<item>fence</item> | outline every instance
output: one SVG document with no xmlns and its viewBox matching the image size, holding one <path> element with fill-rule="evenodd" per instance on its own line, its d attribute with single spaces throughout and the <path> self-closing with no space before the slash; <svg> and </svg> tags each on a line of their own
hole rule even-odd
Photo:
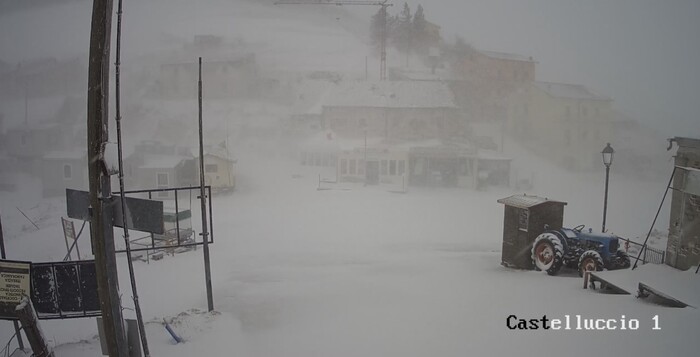
<svg viewBox="0 0 700 357">
<path fill-rule="evenodd" d="M 637 242 L 622 238 L 619 239 L 624 243 L 624 248 L 630 257 L 630 259 L 639 260 L 643 264 L 649 263 L 656 264 L 663 264 L 665 261 L 665 252 L 666 251 L 646 246 Z M 641 255 L 639 254 L 641 250 Z"/>
<path fill-rule="evenodd" d="M 160 252 L 176 253 L 182 250 L 194 249 L 199 245 L 204 244 L 203 240 L 197 240 L 190 222 L 183 224 L 185 220 L 190 221 L 192 214 L 191 210 L 193 194 L 199 200 L 200 186 L 184 187 L 126 191 L 124 196 L 136 196 L 143 198 L 163 200 L 173 206 L 164 211 L 164 222 L 165 230 L 163 234 L 155 234 L 130 240 L 132 253 L 137 252 L 145 252 L 147 259 L 151 256 Z M 208 243 L 212 244 L 214 240 L 211 186 L 205 186 L 207 198 L 208 224 Z M 183 208 L 180 199 L 189 196 L 190 208 Z M 126 249 L 117 249 L 116 253 L 125 253 Z M 199 203 L 194 206 L 199 207 Z"/>
</svg>

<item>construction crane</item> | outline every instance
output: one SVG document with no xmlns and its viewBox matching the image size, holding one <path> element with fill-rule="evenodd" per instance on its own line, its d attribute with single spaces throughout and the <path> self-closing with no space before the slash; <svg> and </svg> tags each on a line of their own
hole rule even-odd
<svg viewBox="0 0 700 357">
<path fill-rule="evenodd" d="M 387 7 L 392 6 L 394 4 L 386 2 L 389 0 L 379 1 L 344 0 L 335 1 L 329 0 L 287 1 L 281 0 L 274 3 L 276 5 L 334 5 L 338 6 L 351 5 L 361 5 L 380 6 L 382 24 L 381 25 L 382 30 L 380 38 L 380 80 L 386 80 L 386 58 L 387 36 Z"/>
</svg>

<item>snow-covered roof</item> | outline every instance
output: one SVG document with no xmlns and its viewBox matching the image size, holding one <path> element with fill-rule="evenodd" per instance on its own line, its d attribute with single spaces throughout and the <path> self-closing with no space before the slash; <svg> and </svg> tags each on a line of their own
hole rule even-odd
<svg viewBox="0 0 700 357">
<path fill-rule="evenodd" d="M 504 155 L 499 152 L 491 150 L 479 150 L 477 156 L 477 158 L 482 160 L 503 161 L 512 161 L 512 158 Z"/>
<path fill-rule="evenodd" d="M 138 167 L 143 168 L 162 168 L 166 169 L 169 168 L 173 168 L 184 160 L 191 159 L 190 157 L 177 155 L 167 155 L 145 154 L 144 157 L 144 163 Z"/>
<path fill-rule="evenodd" d="M 573 99 L 600 100 L 608 101 L 612 99 L 604 95 L 600 95 L 594 92 L 582 85 L 576 84 L 557 83 L 549 82 L 538 82 L 540 81 L 534 83 L 535 86 L 541 90 L 554 97 Z"/>
<path fill-rule="evenodd" d="M 479 52 L 489 57 L 500 59 L 515 61 L 535 62 L 531 56 L 530 57 L 522 55 L 517 54 L 500 52 L 479 50 Z"/>
<path fill-rule="evenodd" d="M 221 159 L 228 161 L 233 161 L 230 156 L 230 155 L 226 150 L 226 149 L 220 146 L 214 146 L 216 147 L 205 148 L 204 153 L 205 157 L 207 155 L 214 156 Z"/>
<path fill-rule="evenodd" d="M 359 107 L 414 108 L 456 108 L 453 94 L 445 83 L 428 81 L 353 81 L 340 83 L 337 87 L 332 88 L 330 93 L 322 105 L 326 107 Z"/>
<path fill-rule="evenodd" d="M 674 141 L 681 147 L 696 148 L 700 148 L 700 139 L 685 137 L 674 137 L 673 139 L 669 139 Z"/>
<path fill-rule="evenodd" d="M 542 204 L 546 202 L 551 202 L 560 203 L 566 205 L 566 202 L 551 200 L 542 197 L 536 196 L 529 196 L 524 194 L 522 195 L 515 195 L 497 200 L 497 202 L 510 206 L 526 209 Z"/>
<path fill-rule="evenodd" d="M 47 153 L 44 157 L 45 160 L 66 160 L 64 159 L 76 160 L 87 159 L 87 155 L 85 150 L 73 150 L 71 151 L 51 151 Z"/>
</svg>

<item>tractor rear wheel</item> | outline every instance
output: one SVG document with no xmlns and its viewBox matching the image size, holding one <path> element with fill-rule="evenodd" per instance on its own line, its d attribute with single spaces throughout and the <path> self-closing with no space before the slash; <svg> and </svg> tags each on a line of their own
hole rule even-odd
<svg viewBox="0 0 700 357">
<path fill-rule="evenodd" d="M 580 257 L 578 267 L 579 275 L 583 276 L 585 271 L 602 271 L 604 268 L 604 263 L 602 258 L 600 254 L 596 251 L 592 250 L 588 250 L 583 253 Z"/>
<path fill-rule="evenodd" d="M 554 233 L 542 233 L 535 239 L 531 252 L 532 259 L 536 270 L 546 271 L 548 275 L 556 275 L 562 267 L 564 251 L 562 242 Z"/>
</svg>

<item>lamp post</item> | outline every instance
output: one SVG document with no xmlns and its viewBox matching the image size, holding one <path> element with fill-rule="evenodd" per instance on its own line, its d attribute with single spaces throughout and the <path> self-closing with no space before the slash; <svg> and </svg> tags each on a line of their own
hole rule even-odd
<svg viewBox="0 0 700 357">
<path fill-rule="evenodd" d="M 603 160 L 603 164 L 605 165 L 606 169 L 605 185 L 604 204 L 602 227 L 602 232 L 605 232 L 607 208 L 609 178 L 610 167 L 612 163 L 614 154 L 614 151 L 608 142 L 606 146 L 601 152 Z"/>
<path fill-rule="evenodd" d="M 363 165 L 365 166 L 363 172 L 365 173 L 364 184 L 365 185 L 367 185 L 367 175 L 368 177 L 367 170 L 367 129 L 368 131 L 366 123 L 363 127 L 364 137 L 364 158 Z"/>
</svg>

